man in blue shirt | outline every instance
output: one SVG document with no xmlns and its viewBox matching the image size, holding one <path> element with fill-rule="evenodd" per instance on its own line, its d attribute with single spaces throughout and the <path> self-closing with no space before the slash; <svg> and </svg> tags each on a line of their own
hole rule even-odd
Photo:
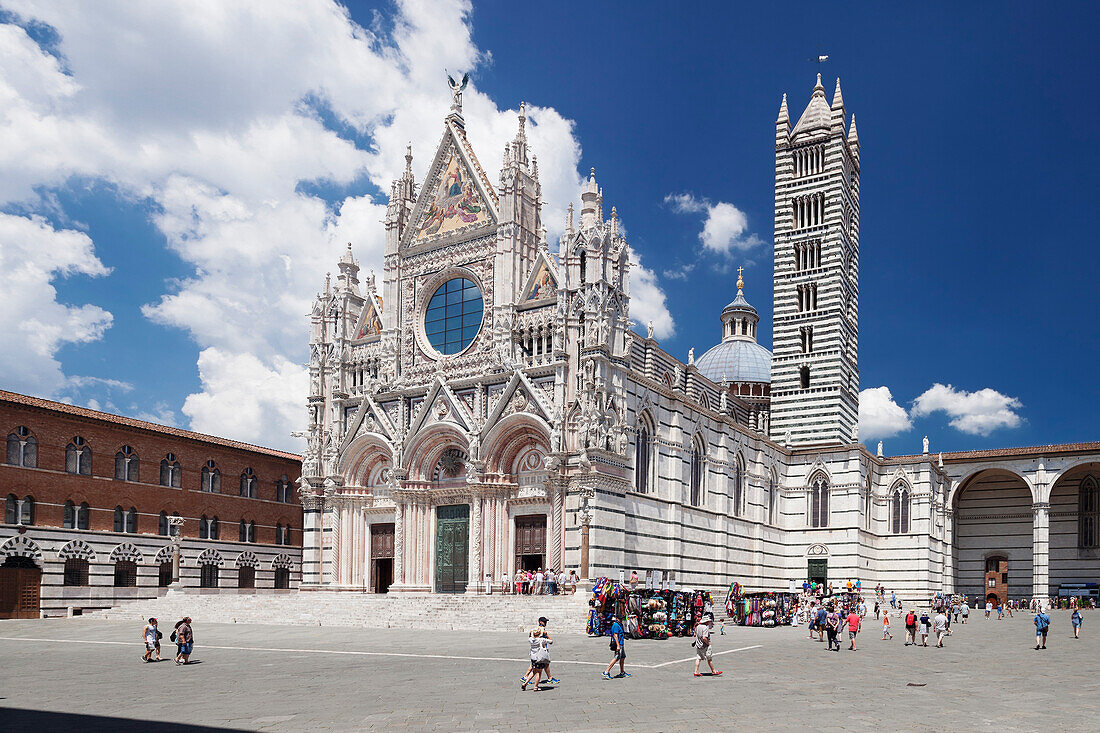
<svg viewBox="0 0 1100 733">
<path fill-rule="evenodd" d="M 615 676 L 621 678 L 632 676 L 625 672 L 624 665 L 626 656 L 625 651 L 625 633 L 620 618 L 616 615 L 612 615 L 613 622 L 610 629 L 611 639 L 610 647 L 614 654 L 613 658 L 605 671 L 602 675 L 604 679 L 611 679 L 611 671 L 617 661 L 621 672 Z"/>
<path fill-rule="evenodd" d="M 1044 612 L 1040 604 L 1038 612 L 1035 617 L 1034 621 L 1036 628 L 1036 650 L 1045 649 L 1046 639 L 1050 623 L 1050 617 Z"/>
</svg>

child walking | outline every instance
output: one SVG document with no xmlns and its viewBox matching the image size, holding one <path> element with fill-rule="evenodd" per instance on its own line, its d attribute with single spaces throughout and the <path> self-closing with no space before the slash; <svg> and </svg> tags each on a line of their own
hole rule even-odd
<svg viewBox="0 0 1100 733">
<path fill-rule="evenodd" d="M 883 621 L 883 625 L 882 640 L 888 640 L 893 638 L 890 629 L 890 621 L 888 612 L 884 612 L 882 617 Z"/>
</svg>

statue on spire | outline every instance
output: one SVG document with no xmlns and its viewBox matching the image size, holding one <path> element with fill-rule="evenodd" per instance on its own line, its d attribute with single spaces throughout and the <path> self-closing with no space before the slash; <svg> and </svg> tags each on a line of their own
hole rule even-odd
<svg viewBox="0 0 1100 733">
<path fill-rule="evenodd" d="M 454 78 L 448 73 L 447 76 L 453 99 L 452 104 L 451 111 L 455 113 L 461 114 L 462 102 L 462 92 L 467 86 L 469 78 L 469 73 L 464 73 L 460 82 L 456 82 Z"/>
</svg>

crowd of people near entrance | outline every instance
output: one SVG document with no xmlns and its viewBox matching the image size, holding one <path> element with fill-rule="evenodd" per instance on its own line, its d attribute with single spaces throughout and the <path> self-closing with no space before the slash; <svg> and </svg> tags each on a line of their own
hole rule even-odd
<svg viewBox="0 0 1100 733">
<path fill-rule="evenodd" d="M 577 586 L 580 580 L 575 570 L 556 572 L 551 568 L 544 570 L 539 568 L 535 571 L 518 571 L 511 578 L 507 572 L 503 572 L 500 577 L 501 592 L 505 594 L 530 595 L 570 595 L 576 592 Z"/>
</svg>

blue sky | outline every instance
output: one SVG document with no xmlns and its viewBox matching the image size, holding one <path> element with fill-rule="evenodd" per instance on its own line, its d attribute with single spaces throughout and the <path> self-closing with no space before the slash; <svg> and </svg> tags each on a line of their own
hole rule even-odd
<svg viewBox="0 0 1100 733">
<path fill-rule="evenodd" d="M 826 12 L 821 4 L 704 4 L 673 14 L 667 5 L 464 3 L 349 5 L 347 14 L 328 3 L 220 7 L 104 3 L 71 12 L 20 0 L 0 3 L 7 56 L 0 64 L 0 297 L 23 325 L 1 327 L 0 386 L 282 447 L 295 447 L 288 432 L 302 425 L 308 301 L 349 239 L 365 267 L 380 264 L 382 190 L 401 167 L 405 141 L 412 140 L 422 175 L 449 102 L 442 70 L 472 71 L 465 116 L 482 164 L 495 171 L 520 99 L 530 104 L 552 235 L 582 173 L 594 166 L 608 207 L 616 205 L 644 268 L 632 305 L 634 317 L 659 319 L 663 346 L 682 358 L 719 340 L 718 312 L 733 297 L 737 266 L 745 266 L 746 295 L 762 314 L 761 341 L 769 345 L 774 120 L 784 91 L 795 118 L 810 98 L 819 47 L 828 95 L 838 75 L 862 144 L 860 365 L 867 406 L 865 440 L 885 436 L 887 454 L 918 451 L 926 433 L 935 451 L 1091 440 L 1100 437 L 1095 235 L 1098 153 L 1092 134 L 1098 103 L 1096 5 L 999 3 L 898 8 L 881 4 L 852 4 Z M 696 205 L 686 213 L 668 198 L 685 193 Z M 700 238 L 709 215 L 711 239 Z"/>
</svg>

